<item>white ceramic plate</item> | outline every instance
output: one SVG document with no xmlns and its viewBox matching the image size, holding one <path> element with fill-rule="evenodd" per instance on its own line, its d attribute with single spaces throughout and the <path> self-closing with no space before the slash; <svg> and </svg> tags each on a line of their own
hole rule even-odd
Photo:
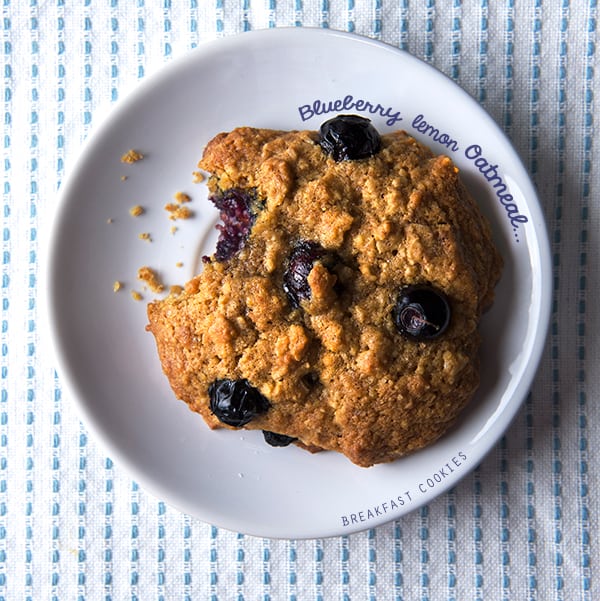
<svg viewBox="0 0 600 601">
<path fill-rule="evenodd" d="M 457 483 L 499 439 L 528 392 L 542 351 L 550 306 L 550 264 L 546 232 L 536 194 L 521 163 L 503 133 L 477 103 L 445 76 L 402 51 L 367 39 L 327 30 L 281 29 L 254 32 L 207 43 L 143 83 L 93 133 L 63 189 L 49 253 L 48 287 L 49 311 L 60 374 L 87 424 L 109 453 L 152 493 L 200 519 L 231 530 L 268 537 L 317 537 L 346 534 L 379 525 L 417 508 Z M 448 153 L 461 168 L 465 181 L 490 219 L 506 264 L 493 309 L 483 320 L 482 383 L 479 392 L 454 429 L 435 445 L 391 464 L 361 469 L 334 452 L 312 455 L 296 448 L 274 449 L 264 444 L 260 432 L 209 431 L 201 419 L 174 398 L 158 361 L 153 338 L 146 331 L 145 303 L 131 300 L 130 290 L 143 290 L 135 275 L 142 264 L 158 268 L 167 284 L 182 283 L 198 271 L 201 255 L 212 252 L 216 213 L 205 200 L 206 187 L 191 180 L 205 143 L 216 133 L 242 125 L 291 129 L 316 129 L 327 117 L 350 112 L 369 116 L 381 132 L 402 128 L 440 152 Z M 194 219 L 172 223 L 163 208 L 178 190 L 191 194 Z M 124 165 L 119 158 L 129 147 L 140 150 L 146 157 L 134 165 Z M 143 217 L 131 218 L 127 210 L 137 203 L 147 208 Z M 114 280 L 125 283 L 124 291 L 113 293 Z M 141 232 L 150 232 L 152 243 L 138 239 Z M 171 224 L 180 228 L 172 235 Z"/>
</svg>

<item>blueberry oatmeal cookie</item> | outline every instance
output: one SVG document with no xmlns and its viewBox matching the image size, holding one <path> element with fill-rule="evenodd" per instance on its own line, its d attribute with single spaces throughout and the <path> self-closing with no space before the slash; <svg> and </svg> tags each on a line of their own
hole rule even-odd
<svg viewBox="0 0 600 601">
<path fill-rule="evenodd" d="M 204 271 L 187 283 L 184 293 L 148 304 L 149 331 L 154 335 L 163 369 L 177 397 L 202 416 L 210 427 L 260 429 L 269 445 L 282 446 L 294 443 L 310 450 L 340 451 L 359 467 L 388 462 L 436 441 L 455 421 L 479 385 L 479 318 L 491 304 L 503 262 L 492 240 L 489 225 L 461 183 L 457 169 L 448 157 L 437 156 L 402 130 L 380 135 L 366 118 L 342 114 L 324 123 L 319 131 L 278 131 L 243 127 L 216 136 L 206 147 L 199 166 L 209 173 L 210 198 L 221 214 L 220 234 L 215 253 L 204 260 Z"/>
</svg>

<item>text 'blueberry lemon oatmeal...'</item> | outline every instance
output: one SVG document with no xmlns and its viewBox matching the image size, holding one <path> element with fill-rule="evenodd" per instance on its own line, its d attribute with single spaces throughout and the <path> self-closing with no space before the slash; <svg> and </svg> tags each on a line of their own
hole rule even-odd
<svg viewBox="0 0 600 601">
<path fill-rule="evenodd" d="M 450 428 L 474 394 L 479 382 L 480 317 L 493 302 L 494 288 L 501 275 L 502 260 L 493 242 L 490 226 L 460 180 L 458 169 L 447 156 L 439 156 L 402 130 L 380 135 L 369 120 L 359 115 L 339 115 L 325 122 L 319 131 L 287 131 L 242 127 L 216 135 L 207 145 L 198 166 L 208 174 L 209 197 L 222 215 L 216 252 L 204 258 L 202 271 L 187 283 L 182 293 L 149 303 L 147 330 L 153 334 L 161 363 L 175 395 L 203 417 L 211 428 L 262 430 L 267 445 L 278 447 L 293 445 L 310 451 L 335 450 L 362 467 L 394 460 L 434 442 Z"/>
</svg>

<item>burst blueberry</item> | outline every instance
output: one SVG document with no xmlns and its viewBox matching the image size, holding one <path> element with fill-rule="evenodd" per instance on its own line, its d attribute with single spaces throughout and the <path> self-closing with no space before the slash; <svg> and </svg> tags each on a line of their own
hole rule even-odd
<svg viewBox="0 0 600 601">
<path fill-rule="evenodd" d="M 348 160 L 356 160 L 372 156 L 380 150 L 381 140 L 380 135 L 368 119 L 357 115 L 339 115 L 321 124 L 319 143 L 323 150 L 337 162 Z"/>
<path fill-rule="evenodd" d="M 398 331 L 408 338 L 416 340 L 430 340 L 440 337 L 446 330 L 450 321 L 451 312 L 449 303 L 445 294 L 431 286 L 423 285 L 416 285 L 403 288 L 400 292 L 392 312 L 392 317 Z"/>
<path fill-rule="evenodd" d="M 311 290 L 308 281 L 308 277 L 315 263 L 320 260 L 328 268 L 332 266 L 335 261 L 334 255 L 326 250 L 316 242 L 310 241 L 302 240 L 293 247 L 287 262 L 286 268 L 283 275 L 283 288 L 293 308 L 299 308 L 301 300 L 309 300 L 311 296 Z"/>
<path fill-rule="evenodd" d="M 254 190 L 246 190 L 239 188 L 233 188 L 223 191 L 219 191 L 211 195 L 209 199 L 219 211 L 221 223 L 216 226 L 219 231 L 219 236 L 216 247 L 215 257 L 216 261 L 224 261 L 230 258 L 243 248 L 256 218 L 256 194 Z"/>
<path fill-rule="evenodd" d="M 245 379 L 236 380 L 228 379 L 220 379 L 213 382 L 209 387 L 210 408 L 214 415 L 224 424 L 235 427 L 242 427 L 258 416 L 267 412 L 270 407 L 269 401 L 254 387 Z"/>
</svg>

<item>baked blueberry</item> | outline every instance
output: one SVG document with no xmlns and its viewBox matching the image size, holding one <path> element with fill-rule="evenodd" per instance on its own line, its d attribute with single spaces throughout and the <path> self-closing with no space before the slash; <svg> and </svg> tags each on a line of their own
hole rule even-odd
<svg viewBox="0 0 600 601">
<path fill-rule="evenodd" d="M 213 414 L 223 423 L 235 427 L 242 427 L 258 416 L 268 411 L 270 403 L 262 394 L 245 379 L 238 380 L 224 379 L 215 380 L 209 387 L 210 407 Z"/>
<path fill-rule="evenodd" d="M 369 157 L 377 153 L 382 145 L 380 135 L 368 119 L 357 115 L 339 115 L 321 124 L 319 143 L 323 150 L 337 162 L 348 160 L 355 160 Z"/>
<path fill-rule="evenodd" d="M 285 435 L 263 430 L 263 434 L 265 442 L 271 446 L 278 447 L 284 447 L 288 446 L 297 440 L 297 438 L 292 437 Z"/>
<path fill-rule="evenodd" d="M 216 246 L 215 259 L 219 261 L 224 261 L 230 258 L 243 248 L 256 218 L 254 209 L 256 205 L 256 194 L 254 190 L 247 190 L 239 188 L 232 188 L 224 191 L 220 191 L 211 195 L 209 199 L 220 212 L 221 223 L 216 226 L 220 233 Z"/>
<path fill-rule="evenodd" d="M 399 332 L 409 338 L 417 340 L 429 340 L 434 339 L 442 335 L 448 327 L 451 311 L 446 295 L 442 292 L 430 286 L 424 285 L 416 285 L 403 288 L 400 292 L 392 312 L 392 317 Z"/>
<path fill-rule="evenodd" d="M 325 258 L 328 254 L 317 242 L 302 240 L 293 247 L 288 260 L 286 268 L 283 275 L 283 288 L 293 307 L 298 308 L 301 300 L 309 300 L 311 296 L 311 290 L 307 279 L 316 261 Z"/>
</svg>

